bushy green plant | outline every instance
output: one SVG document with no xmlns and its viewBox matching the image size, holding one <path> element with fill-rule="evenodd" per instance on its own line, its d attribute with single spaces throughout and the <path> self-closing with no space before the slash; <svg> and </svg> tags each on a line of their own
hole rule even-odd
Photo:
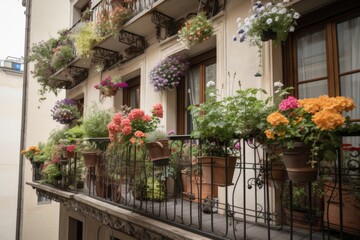
<svg viewBox="0 0 360 240">
<path fill-rule="evenodd" d="M 66 66 L 72 59 L 73 61 L 74 55 L 73 48 L 69 45 L 65 45 L 57 47 L 53 51 L 54 53 L 51 64 L 56 69 L 60 69 Z"/>
<path fill-rule="evenodd" d="M 57 164 L 58 163 L 50 162 L 47 164 L 46 164 L 41 172 L 42 177 L 42 181 L 46 183 L 54 184 L 58 178 L 62 175 Z"/>
<path fill-rule="evenodd" d="M 40 163 L 40 164 L 51 159 L 51 154 L 53 145 L 49 143 L 40 143 L 39 142 L 38 147 L 40 151 L 39 154 L 38 154 L 35 156 L 33 161 L 36 163 Z"/>
<path fill-rule="evenodd" d="M 149 177 L 147 180 L 147 195 L 146 193 L 147 199 L 152 200 L 160 201 L 165 199 L 165 194 L 164 190 L 165 188 L 159 180 L 155 178 L 153 180 L 153 177 Z"/>
<path fill-rule="evenodd" d="M 84 22 L 79 28 L 71 37 L 74 41 L 74 45 L 76 49 L 78 55 L 82 57 L 90 57 L 93 53 L 93 47 L 102 40 L 103 40 L 103 37 L 96 32 L 95 23 L 93 22 Z"/>
<path fill-rule="evenodd" d="M 109 136 L 107 126 L 108 123 L 111 122 L 113 111 L 109 109 L 99 109 L 99 107 L 95 104 L 93 104 L 89 109 L 89 110 L 86 114 L 83 121 L 83 127 L 85 135 L 85 137 L 91 138 L 102 137 L 107 137 Z"/>
<path fill-rule="evenodd" d="M 81 125 L 77 125 L 73 127 L 67 130 L 66 130 L 64 134 L 68 143 L 74 143 L 78 140 L 83 138 L 84 136 L 84 130 L 82 126 Z"/>
<path fill-rule="evenodd" d="M 164 131 L 160 130 L 157 129 L 157 130 L 147 133 L 146 136 L 145 142 L 155 142 L 161 139 L 167 139 L 168 137 L 168 136 Z"/>
</svg>

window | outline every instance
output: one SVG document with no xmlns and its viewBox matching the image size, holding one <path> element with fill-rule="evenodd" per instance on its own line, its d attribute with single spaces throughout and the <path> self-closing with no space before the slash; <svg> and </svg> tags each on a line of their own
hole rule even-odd
<svg viewBox="0 0 360 240">
<path fill-rule="evenodd" d="M 216 50 L 214 49 L 205 53 L 190 59 L 190 63 L 191 65 L 186 77 L 185 76 L 185 81 L 180 82 L 178 89 L 178 97 L 177 95 L 179 109 L 177 119 L 178 117 L 177 134 L 187 134 L 191 133 L 192 129 L 192 118 L 190 113 L 187 109 L 189 105 L 195 104 L 199 104 L 205 101 L 205 93 L 206 83 L 213 80 L 216 84 Z"/>
<path fill-rule="evenodd" d="M 300 98 L 316 97 L 325 94 L 331 96 L 335 96 L 340 95 L 352 98 L 359 107 L 360 103 L 360 95 L 357 93 L 360 88 L 360 16 L 359 12 L 360 8 L 360 4 L 350 0 L 346 2 L 354 2 L 355 6 L 349 3 L 354 9 L 344 9 L 344 4 L 331 5 L 315 14 L 310 14 L 314 16 L 325 16 L 326 20 L 316 23 L 315 21 L 317 17 L 312 18 L 304 16 L 303 22 L 309 23 L 307 26 L 299 26 L 299 30 L 295 32 L 290 41 L 284 49 L 288 54 L 285 58 L 289 57 L 291 61 L 287 61 L 286 72 L 287 85 L 293 85 L 295 88 L 295 94 Z M 360 121 L 360 109 L 355 109 L 349 113 L 352 119 Z"/>
<path fill-rule="evenodd" d="M 38 205 L 47 204 L 51 204 L 51 200 L 43 196 L 37 196 L 37 203 Z"/>
<path fill-rule="evenodd" d="M 128 106 L 132 108 L 132 109 L 136 108 L 140 108 L 140 76 L 139 76 L 126 81 L 126 82 L 128 85 L 128 87 L 123 89 L 123 104 Z"/>
<path fill-rule="evenodd" d="M 83 222 L 71 217 L 69 217 L 68 236 L 68 240 L 83 240 Z"/>
</svg>

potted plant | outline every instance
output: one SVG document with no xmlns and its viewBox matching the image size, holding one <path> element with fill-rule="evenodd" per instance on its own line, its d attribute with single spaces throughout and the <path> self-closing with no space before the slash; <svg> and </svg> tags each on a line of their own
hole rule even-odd
<svg viewBox="0 0 360 240">
<path fill-rule="evenodd" d="M 104 97 L 110 97 L 116 95 L 117 91 L 122 88 L 126 88 L 128 86 L 126 82 L 121 82 L 121 78 L 117 78 L 113 80 L 111 76 L 106 76 L 100 83 L 95 85 L 94 87 L 99 90 L 101 95 Z"/>
<path fill-rule="evenodd" d="M 36 146 L 30 146 L 26 149 L 24 149 L 21 151 L 21 155 L 22 154 L 32 163 L 33 163 L 34 157 L 40 153 L 40 149 Z"/>
<path fill-rule="evenodd" d="M 88 22 L 83 23 L 77 30 L 72 33 L 71 38 L 73 40 L 75 49 L 76 49 L 76 54 L 81 57 L 87 57 L 87 58 L 93 55 L 93 50 L 94 46 L 100 42 L 105 38 L 99 34 L 96 30 L 96 26 L 94 22 L 86 21 Z"/>
<path fill-rule="evenodd" d="M 56 161 L 50 161 L 45 164 L 41 172 L 43 182 L 55 185 L 58 185 L 58 181 L 62 179 L 62 174 L 60 170 Z"/>
<path fill-rule="evenodd" d="M 260 1 L 256 1 L 252 8 L 253 14 L 242 21 L 239 17 L 237 20 L 238 27 L 237 34 L 233 36 L 233 40 L 243 42 L 248 39 L 250 44 L 258 47 L 259 62 L 259 67 L 261 67 L 262 55 L 262 44 L 264 41 L 273 40 L 274 45 L 279 45 L 286 40 L 288 33 L 295 31 L 296 21 L 300 16 L 300 14 L 290 7 L 290 1 L 288 0 L 281 1 L 271 1 L 265 4 Z"/>
<path fill-rule="evenodd" d="M 170 156 L 169 143 L 168 144 L 169 140 L 168 137 L 166 133 L 160 130 L 156 130 L 146 134 L 145 143 L 146 141 L 146 146 L 148 150 L 150 158 L 154 165 L 157 166 L 168 165 Z"/>
<path fill-rule="evenodd" d="M 56 69 L 60 69 L 64 67 L 74 59 L 74 53 L 73 49 L 71 45 L 60 45 L 53 49 L 54 55 L 53 53 L 52 63 L 51 61 L 52 66 Z"/>
<path fill-rule="evenodd" d="M 78 110 L 77 106 L 74 100 L 70 99 L 65 99 L 61 100 L 58 100 L 55 104 L 51 111 L 52 112 L 51 116 L 52 116 L 54 120 L 62 124 L 72 124 L 80 118 L 80 114 Z"/>
<path fill-rule="evenodd" d="M 84 140 L 80 145 L 80 149 L 84 160 L 84 166 L 89 168 L 91 167 L 95 167 L 97 164 L 99 153 L 96 143 Z"/>
<path fill-rule="evenodd" d="M 191 18 L 185 22 L 183 27 L 179 30 L 178 35 L 178 41 L 180 41 L 187 45 L 187 46 L 191 46 L 202 42 L 208 39 L 212 36 L 213 31 L 213 27 L 211 23 L 207 18 L 204 12 L 199 12 L 196 16 Z"/>
<path fill-rule="evenodd" d="M 108 37 L 111 33 L 111 24 L 109 19 L 110 17 L 110 11 L 108 5 L 108 1 L 102 1 L 99 6 L 99 10 L 97 11 L 96 22 L 95 27 L 96 25 L 96 32 L 99 36 L 104 37 Z"/>
<path fill-rule="evenodd" d="M 340 138 L 336 131 L 342 128 L 346 122 L 346 118 L 342 115 L 344 111 L 351 111 L 355 106 L 353 100 L 350 98 L 340 96 L 336 97 L 321 96 L 316 98 L 307 98 L 299 100 L 292 96 L 290 96 L 280 102 L 277 110 L 267 116 L 267 128 L 265 131 L 268 140 L 281 144 L 283 148 L 284 161 L 288 172 L 289 179 L 295 181 L 314 181 L 317 177 L 317 170 L 314 168 L 316 163 L 324 159 L 328 160 L 332 160 L 336 159 L 336 148 L 340 146 Z"/>
<path fill-rule="evenodd" d="M 112 35 L 117 36 L 119 33 L 120 28 L 122 27 L 131 16 L 132 12 L 132 9 L 131 9 L 126 6 L 123 6 L 119 5 L 112 9 L 109 19 L 110 23 L 110 27 Z"/>
<path fill-rule="evenodd" d="M 184 77 L 189 66 L 189 62 L 183 59 L 178 56 L 169 56 L 157 64 L 151 71 L 149 75 L 151 83 L 153 84 L 155 91 L 162 91 L 175 89 L 178 85 L 182 77 Z"/>
</svg>

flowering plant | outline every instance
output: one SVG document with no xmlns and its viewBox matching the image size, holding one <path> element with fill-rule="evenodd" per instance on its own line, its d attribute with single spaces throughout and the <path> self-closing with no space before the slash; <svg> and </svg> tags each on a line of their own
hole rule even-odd
<svg viewBox="0 0 360 240">
<path fill-rule="evenodd" d="M 267 116 L 267 128 L 265 131 L 267 138 L 277 142 L 288 148 L 292 148 L 295 141 L 301 141 L 312 146 L 312 166 L 317 160 L 326 159 L 330 160 L 336 158 L 336 146 L 340 146 L 340 142 L 336 131 L 342 127 L 347 120 L 342 114 L 343 111 L 349 111 L 355 108 L 354 101 L 350 98 L 340 96 L 334 97 L 322 96 L 315 98 L 307 98 L 299 100 L 291 95 L 279 103 L 277 111 L 273 112 Z"/>
<path fill-rule="evenodd" d="M 296 20 L 300 18 L 300 14 L 293 9 L 288 7 L 289 3 L 289 0 L 283 0 L 283 2 L 274 3 L 270 2 L 265 5 L 262 4 L 261 1 L 257 1 L 252 8 L 253 14 L 248 18 L 243 21 L 239 18 L 237 20 L 238 26 L 238 30 L 237 34 L 239 35 L 240 42 L 244 42 L 248 36 L 251 43 L 257 46 L 262 45 L 262 41 L 274 40 L 274 44 L 279 44 L 286 40 L 288 32 L 292 32 L 295 30 Z M 234 35 L 234 40 L 238 39 Z"/>
<path fill-rule="evenodd" d="M 77 107 L 76 102 L 71 99 L 64 99 L 56 102 L 56 103 L 52 110 L 51 109 L 53 119 L 58 122 L 62 124 L 71 124 L 75 121 L 80 118 L 80 114 Z"/>
<path fill-rule="evenodd" d="M 112 119 L 108 126 L 110 141 L 113 142 L 117 141 L 121 143 L 138 145 L 142 145 L 146 139 L 146 133 L 156 130 L 161 118 L 163 117 L 163 106 L 159 103 L 155 105 L 151 111 L 152 115 L 145 114 L 143 110 L 139 109 L 135 109 L 131 110 L 129 114 L 125 115 L 121 112 L 116 114 Z"/>
<path fill-rule="evenodd" d="M 120 28 L 120 27 L 124 25 L 125 23 L 129 18 L 131 16 L 132 10 L 126 7 L 121 6 L 119 5 L 112 10 L 109 18 L 111 29 L 113 35 L 117 35 Z"/>
<path fill-rule="evenodd" d="M 178 41 L 180 41 L 184 43 L 189 46 L 197 44 L 201 42 L 210 38 L 213 32 L 213 27 L 210 22 L 207 18 L 205 14 L 202 12 L 196 16 L 186 21 L 183 27 L 179 30 L 178 35 Z"/>
<path fill-rule="evenodd" d="M 121 79 L 119 78 L 114 79 L 114 81 L 112 81 L 112 77 L 110 76 L 106 76 L 100 83 L 95 85 L 94 87 L 99 90 L 102 95 L 106 97 L 114 96 L 116 94 L 118 89 L 125 88 L 128 86 L 126 82 L 120 82 Z"/>
<path fill-rule="evenodd" d="M 169 89 L 174 89 L 180 83 L 181 77 L 185 76 L 187 70 L 189 66 L 189 62 L 176 56 L 169 56 L 156 65 L 150 72 L 150 80 L 154 87 L 154 91 L 163 91 Z"/>
<path fill-rule="evenodd" d="M 40 152 L 39 148 L 36 146 L 31 146 L 26 149 L 22 150 L 21 153 L 22 154 L 27 158 L 30 160 L 32 160 L 34 157 L 35 156 L 39 154 Z"/>
</svg>

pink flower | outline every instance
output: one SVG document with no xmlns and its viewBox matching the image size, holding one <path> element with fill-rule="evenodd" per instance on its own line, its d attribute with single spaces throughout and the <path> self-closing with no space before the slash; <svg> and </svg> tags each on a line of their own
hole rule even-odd
<svg viewBox="0 0 360 240">
<path fill-rule="evenodd" d="M 140 109 L 134 109 L 129 113 L 128 118 L 128 119 L 132 121 L 133 120 L 141 119 L 144 115 L 144 111 Z"/>
<path fill-rule="evenodd" d="M 130 119 L 126 118 L 124 120 L 123 118 L 120 124 L 121 127 L 123 127 L 131 125 L 131 123 Z"/>
<path fill-rule="evenodd" d="M 145 138 L 146 136 L 146 134 L 141 131 L 136 131 L 134 134 L 135 137 L 140 138 Z"/>
<path fill-rule="evenodd" d="M 107 125 L 107 129 L 108 129 L 110 133 L 116 134 L 117 133 L 121 130 L 120 129 L 119 125 L 115 124 L 117 123 L 111 122 Z"/>
<path fill-rule="evenodd" d="M 66 150 L 69 152 L 73 152 L 75 149 L 75 145 L 70 145 L 68 146 L 67 146 Z"/>
<path fill-rule="evenodd" d="M 293 96 L 289 96 L 288 98 L 283 100 L 279 105 L 279 109 L 283 111 L 285 111 L 289 109 L 298 108 L 299 106 L 298 100 L 294 97 Z"/>
<path fill-rule="evenodd" d="M 122 134 L 126 136 L 127 135 L 131 134 L 132 133 L 132 129 L 131 125 L 128 125 L 124 126 L 122 130 Z"/>
<path fill-rule="evenodd" d="M 121 113 L 118 113 L 114 115 L 112 119 L 112 120 L 115 124 L 120 125 L 122 120 L 122 116 Z"/>
<path fill-rule="evenodd" d="M 161 104 L 162 103 L 159 103 L 153 106 L 153 108 L 152 113 L 156 116 L 160 118 L 164 117 L 163 116 L 163 108 Z"/>
<path fill-rule="evenodd" d="M 146 114 L 142 117 L 142 120 L 145 122 L 150 122 L 152 120 L 151 116 L 150 116 Z"/>
</svg>

